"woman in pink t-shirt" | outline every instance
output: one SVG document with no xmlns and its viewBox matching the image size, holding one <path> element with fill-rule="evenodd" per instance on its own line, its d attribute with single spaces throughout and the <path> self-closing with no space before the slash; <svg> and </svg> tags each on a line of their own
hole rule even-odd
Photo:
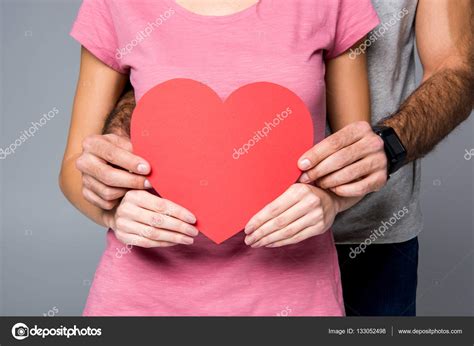
<svg viewBox="0 0 474 346">
<path fill-rule="evenodd" d="M 129 79 L 134 87 L 137 101 L 155 85 L 174 78 L 188 78 L 203 82 L 211 87 L 224 99 L 240 86 L 259 81 L 276 83 L 293 91 L 304 101 L 313 118 L 314 144 L 325 137 L 326 119 L 334 132 L 355 121 L 369 121 L 369 96 L 365 56 L 350 57 L 347 51 L 379 23 L 369 0 L 259 0 L 224 1 L 162 0 L 84 0 L 71 34 L 82 46 L 81 66 L 68 141 L 61 173 L 61 188 L 70 201 L 87 216 L 99 224 L 108 227 L 107 245 L 96 272 L 83 315 L 212 315 L 216 316 L 263 315 L 343 315 L 344 311 L 337 258 L 330 228 L 336 215 L 360 201 L 354 198 L 343 198 L 303 182 L 295 184 L 249 220 L 245 230 L 218 246 L 201 234 L 195 226 L 196 219 L 190 210 L 143 190 L 112 189 L 113 193 L 123 197 L 119 206 L 111 210 L 101 210 L 83 197 L 81 175 L 75 166 L 85 138 L 100 133 L 106 117 L 116 103 Z M 123 137 L 118 145 L 126 147 L 130 144 Z M 98 180 L 89 179 L 87 184 L 101 184 Z M 298 164 L 303 170 L 305 161 Z"/>
</svg>

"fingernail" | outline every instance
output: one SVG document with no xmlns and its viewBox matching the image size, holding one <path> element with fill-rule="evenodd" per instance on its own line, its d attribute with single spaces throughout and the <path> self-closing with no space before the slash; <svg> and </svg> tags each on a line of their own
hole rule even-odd
<svg viewBox="0 0 474 346">
<path fill-rule="evenodd" d="M 138 172 L 144 174 L 148 173 L 148 165 L 141 163 L 142 164 L 138 164 L 137 169 Z"/>
<path fill-rule="evenodd" d="M 151 188 L 152 188 L 152 186 L 148 179 L 145 179 L 144 186 L 144 187 L 148 189 Z"/>
<path fill-rule="evenodd" d="M 310 179 L 308 175 L 309 174 L 304 173 L 300 178 L 300 181 L 304 183 L 306 183 L 310 181 Z"/>
<path fill-rule="evenodd" d="M 246 226 L 244 231 L 247 235 L 248 234 L 254 231 L 254 226 L 251 224 L 250 224 Z"/>
<path fill-rule="evenodd" d="M 193 244 L 194 243 L 194 239 L 190 238 L 184 238 L 183 241 L 184 244 L 189 245 Z"/>
<path fill-rule="evenodd" d="M 311 164 L 311 163 L 308 159 L 304 159 L 300 161 L 299 165 L 300 169 L 305 170 L 309 168 L 310 168 Z"/>
<path fill-rule="evenodd" d="M 196 228 L 192 227 L 187 227 L 186 230 L 187 233 L 192 236 L 197 236 L 199 232 L 198 231 Z"/>
<path fill-rule="evenodd" d="M 185 221 L 188 223 L 192 224 L 196 223 L 196 219 L 195 216 L 191 215 L 186 215 L 185 217 Z"/>
<path fill-rule="evenodd" d="M 246 237 L 245 240 L 246 245 L 251 245 L 254 241 L 254 237 L 252 236 L 248 236 L 250 237 Z"/>
</svg>

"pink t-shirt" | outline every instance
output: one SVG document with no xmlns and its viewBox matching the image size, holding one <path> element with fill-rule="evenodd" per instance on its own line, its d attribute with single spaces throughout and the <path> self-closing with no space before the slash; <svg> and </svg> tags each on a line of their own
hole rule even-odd
<svg viewBox="0 0 474 346">
<path fill-rule="evenodd" d="M 378 24 L 378 18 L 369 0 L 264 0 L 240 12 L 225 16 L 205 16 L 192 13 L 170 0 L 84 0 L 71 35 L 108 66 L 122 73 L 129 73 L 138 99 L 153 86 L 173 78 L 189 78 L 208 84 L 224 99 L 234 90 L 248 83 L 263 81 L 279 84 L 292 90 L 305 102 L 313 117 L 315 144 L 325 135 L 325 61 L 344 52 Z M 200 234 L 192 246 L 148 249 L 127 247 L 116 239 L 111 230 L 107 235 L 107 246 L 97 269 L 83 315 L 212 315 L 217 316 L 344 315 L 337 256 L 331 231 L 297 244 L 280 248 L 266 248 L 252 249 L 245 245 L 243 231 L 218 246 Z"/>
</svg>

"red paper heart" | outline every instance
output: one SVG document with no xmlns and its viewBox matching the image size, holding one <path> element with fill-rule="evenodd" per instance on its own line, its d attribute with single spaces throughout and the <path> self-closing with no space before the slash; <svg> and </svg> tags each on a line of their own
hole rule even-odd
<svg viewBox="0 0 474 346">
<path fill-rule="evenodd" d="M 224 103 L 212 88 L 191 79 L 173 79 L 158 85 L 147 92 L 138 103 L 133 115 L 131 125 L 131 139 L 135 153 L 151 163 L 152 171 L 149 179 L 156 191 L 163 197 L 181 205 L 195 214 L 198 220 L 196 225 L 201 232 L 216 243 L 221 243 L 243 229 L 250 218 L 258 211 L 285 191 L 302 174 L 297 167 L 297 160 L 313 144 L 313 126 L 311 116 L 303 101 L 289 89 L 273 83 L 261 82 L 246 85 L 234 91 Z"/>
</svg>

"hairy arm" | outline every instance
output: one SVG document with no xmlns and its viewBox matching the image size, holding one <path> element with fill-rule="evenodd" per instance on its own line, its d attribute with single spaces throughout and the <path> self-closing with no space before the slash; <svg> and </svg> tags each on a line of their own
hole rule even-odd
<svg viewBox="0 0 474 346">
<path fill-rule="evenodd" d="M 420 158 L 430 152 L 440 141 L 469 116 L 473 106 L 474 84 L 473 9 L 472 0 L 420 0 L 417 11 L 416 22 L 416 36 L 418 49 L 424 72 L 422 85 L 403 103 L 398 112 L 385 119 L 380 123 L 394 128 L 408 152 L 407 162 Z"/>
<path fill-rule="evenodd" d="M 469 116 L 473 105 L 473 76 L 474 60 L 473 37 L 473 10 L 472 0 L 420 0 L 418 4 L 416 23 L 416 35 L 418 48 L 424 72 L 422 83 L 402 105 L 398 111 L 379 123 L 394 128 L 407 150 L 407 162 L 420 158 L 429 152 L 458 125 Z M 300 167 L 317 186 L 330 190 L 341 196 L 362 196 L 371 192 L 377 191 L 385 185 L 387 178 L 387 160 L 383 146 L 377 145 L 377 135 L 364 123 L 352 123 L 341 130 L 337 131 L 313 148 L 313 154 L 302 157 L 310 160 L 310 164 L 303 166 L 300 160 Z"/>
<path fill-rule="evenodd" d="M 102 132 L 104 134 L 114 134 L 125 137 L 130 137 L 130 126 L 131 116 L 136 105 L 135 96 L 134 91 L 131 85 L 128 86 L 115 107 L 106 119 Z"/>
</svg>

